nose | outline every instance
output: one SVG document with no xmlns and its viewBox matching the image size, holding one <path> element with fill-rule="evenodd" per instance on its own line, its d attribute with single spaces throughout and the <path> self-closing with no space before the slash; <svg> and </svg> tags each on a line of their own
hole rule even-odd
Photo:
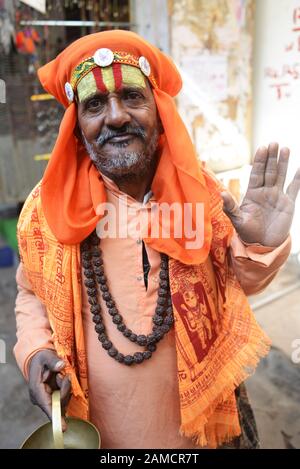
<svg viewBox="0 0 300 469">
<path fill-rule="evenodd" d="M 126 109 L 120 98 L 113 97 L 108 100 L 107 106 L 107 110 L 105 118 L 105 124 L 109 127 L 114 127 L 119 128 L 130 122 L 131 118 Z"/>
</svg>

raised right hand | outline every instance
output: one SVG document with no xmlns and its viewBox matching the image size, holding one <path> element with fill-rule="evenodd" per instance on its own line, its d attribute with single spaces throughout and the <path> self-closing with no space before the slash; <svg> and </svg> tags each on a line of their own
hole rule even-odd
<svg viewBox="0 0 300 469">
<path fill-rule="evenodd" d="M 50 420 L 52 420 L 52 392 L 59 389 L 61 397 L 62 415 L 64 415 L 66 407 L 70 398 L 71 392 L 71 383 L 68 376 L 63 376 L 61 373 L 65 366 L 64 361 L 59 358 L 56 353 L 50 350 L 41 350 L 32 357 L 29 364 L 29 393 L 31 401 L 34 405 L 38 405 L 43 410 Z M 66 431 L 66 424 L 63 417 L 62 422 L 63 431 Z"/>
</svg>

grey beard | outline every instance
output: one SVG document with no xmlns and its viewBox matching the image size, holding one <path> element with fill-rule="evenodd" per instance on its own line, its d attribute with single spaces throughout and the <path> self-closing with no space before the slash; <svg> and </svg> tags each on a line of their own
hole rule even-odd
<svg viewBox="0 0 300 469">
<path fill-rule="evenodd" d="M 91 144 L 87 140 L 82 131 L 83 142 L 90 157 L 98 171 L 102 173 L 115 181 L 128 181 L 137 180 L 147 175 L 154 167 L 156 163 L 156 153 L 159 137 L 159 133 L 156 128 L 153 133 L 147 149 L 140 152 L 122 152 L 116 146 L 116 152 L 111 157 L 106 157 L 105 153 L 97 152 Z"/>
</svg>

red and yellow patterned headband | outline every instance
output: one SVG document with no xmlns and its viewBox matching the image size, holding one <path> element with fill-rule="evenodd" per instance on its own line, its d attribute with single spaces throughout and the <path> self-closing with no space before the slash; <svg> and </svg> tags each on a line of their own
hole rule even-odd
<svg viewBox="0 0 300 469">
<path fill-rule="evenodd" d="M 115 63 L 111 66 L 103 68 L 98 67 L 94 68 L 80 80 L 77 86 L 77 93 L 78 101 L 81 102 L 96 94 L 97 90 L 103 93 L 110 93 L 120 89 L 123 86 L 137 86 L 141 88 L 146 88 L 145 78 L 141 71 L 133 66 Z"/>
<path fill-rule="evenodd" d="M 65 83 L 65 91 L 70 104 L 74 99 L 74 95 L 77 90 L 79 101 L 86 99 L 89 95 L 97 89 L 103 92 L 110 92 L 119 88 L 122 84 L 135 85 L 145 87 L 145 82 L 144 75 L 148 78 L 152 86 L 156 88 L 157 84 L 152 72 L 148 60 L 142 56 L 138 58 L 126 52 L 114 52 L 106 48 L 102 48 L 97 50 L 93 56 L 86 59 L 76 66 L 72 73 L 71 81 Z"/>
</svg>

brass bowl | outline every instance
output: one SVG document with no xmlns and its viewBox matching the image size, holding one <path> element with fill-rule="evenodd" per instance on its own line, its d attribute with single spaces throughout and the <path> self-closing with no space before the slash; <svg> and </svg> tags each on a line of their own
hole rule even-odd
<svg viewBox="0 0 300 469">
<path fill-rule="evenodd" d="M 52 395 L 52 421 L 42 425 L 29 436 L 22 445 L 20 449 L 99 449 L 101 445 L 101 437 L 96 427 L 91 423 L 81 419 L 69 417 L 66 418 L 67 425 L 67 429 L 63 434 L 61 424 L 61 414 L 60 395 L 59 391 L 54 391 Z"/>
</svg>

